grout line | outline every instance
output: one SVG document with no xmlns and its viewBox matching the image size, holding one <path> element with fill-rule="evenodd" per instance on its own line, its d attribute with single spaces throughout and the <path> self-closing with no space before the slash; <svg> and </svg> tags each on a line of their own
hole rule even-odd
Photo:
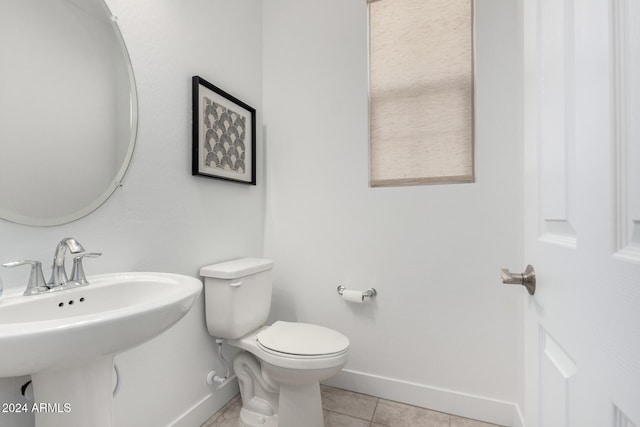
<svg viewBox="0 0 640 427">
<path fill-rule="evenodd" d="M 380 402 L 380 398 L 377 398 L 376 400 L 376 404 L 372 413 L 370 420 L 370 425 L 372 423 L 374 418 Z"/>
<path fill-rule="evenodd" d="M 346 414 L 332 410 L 323 408 L 323 412 L 324 411 L 339 415 L 342 417 L 344 417 L 355 420 L 364 421 L 370 426 L 372 423 L 372 422 L 352 415 Z"/>
</svg>

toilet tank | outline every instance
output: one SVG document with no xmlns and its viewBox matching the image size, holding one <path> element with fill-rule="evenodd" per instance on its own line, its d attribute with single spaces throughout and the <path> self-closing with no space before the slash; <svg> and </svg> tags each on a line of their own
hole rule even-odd
<svg viewBox="0 0 640 427">
<path fill-rule="evenodd" d="M 272 291 L 272 275 L 273 261 L 265 259 L 251 258 L 243 258 L 211 265 L 201 268 L 200 274 L 204 279 L 206 324 L 210 334 L 216 337 L 230 339 L 236 339 L 263 325 L 269 315 Z"/>
</svg>

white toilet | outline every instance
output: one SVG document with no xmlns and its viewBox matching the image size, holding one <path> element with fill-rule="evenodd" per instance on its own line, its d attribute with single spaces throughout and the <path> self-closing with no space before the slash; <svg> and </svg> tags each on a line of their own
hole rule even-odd
<svg viewBox="0 0 640 427">
<path fill-rule="evenodd" d="M 229 344 L 244 350 L 235 357 L 233 365 L 239 381 L 243 405 L 240 417 L 241 425 L 251 427 L 324 427 L 319 382 L 336 374 L 346 364 L 349 348 L 348 337 L 328 328 L 311 324 L 277 321 L 272 326 L 264 326 L 270 310 L 272 287 L 272 275 L 273 261 L 264 259 L 244 258 L 203 267 L 199 273 L 204 277 L 205 291 L 206 321 L 209 333 L 215 337 L 227 339 Z"/>
</svg>

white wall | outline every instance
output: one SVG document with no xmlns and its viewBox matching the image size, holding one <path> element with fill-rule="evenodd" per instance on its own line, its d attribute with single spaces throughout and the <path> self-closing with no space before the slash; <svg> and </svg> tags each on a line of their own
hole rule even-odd
<svg viewBox="0 0 640 427">
<path fill-rule="evenodd" d="M 267 214 L 265 255 L 275 260 L 275 289 L 272 318 L 314 322 L 339 330 L 351 338 L 351 356 L 345 372 L 330 382 L 347 388 L 506 425 L 518 425 L 519 377 L 522 366 L 520 336 L 523 287 L 506 287 L 500 283 L 500 268 L 523 269 L 522 240 L 522 152 L 520 132 L 520 69 L 517 3 L 509 0 L 476 0 L 476 183 L 395 188 L 368 188 L 367 119 L 367 20 L 364 0 L 272 0 L 264 3 L 264 117 L 268 164 Z M 379 295 L 370 305 L 345 304 L 335 292 L 340 283 L 351 289 L 377 288 Z"/>
<path fill-rule="evenodd" d="M 56 243 L 65 236 L 75 236 L 88 250 L 104 252 L 102 258 L 89 260 L 84 267 L 89 274 L 123 271 L 165 271 L 197 276 L 200 267 L 209 263 L 241 256 L 260 256 L 262 252 L 264 199 L 264 170 L 262 162 L 258 166 L 258 183 L 256 187 L 191 176 L 191 76 L 198 74 L 256 108 L 258 112 L 258 158 L 262 160 L 262 89 L 261 2 L 257 0 L 186 0 L 178 2 L 167 0 L 108 0 L 128 46 L 138 86 L 139 104 L 139 134 L 132 164 L 122 187 L 97 211 L 78 221 L 62 226 L 46 228 L 27 227 L 0 220 L 0 262 L 23 259 L 43 260 L 46 276 Z M 195 309 L 179 324 L 156 339 L 115 358 L 122 376 L 121 390 L 115 401 L 115 426 L 158 426 L 170 424 L 198 403 L 203 402 L 181 425 L 197 425 L 228 399 L 234 391 L 216 392 L 204 382 L 207 372 L 213 368 L 220 369 L 212 340 L 206 332 L 201 298 Z M 24 379 L 0 379 L 0 401 L 16 401 L 16 389 Z M 28 270 L 1 270 L 5 287 L 22 286 L 27 282 Z M 0 425 L 20 427 L 32 425 L 32 418 L 0 414 Z"/>
</svg>

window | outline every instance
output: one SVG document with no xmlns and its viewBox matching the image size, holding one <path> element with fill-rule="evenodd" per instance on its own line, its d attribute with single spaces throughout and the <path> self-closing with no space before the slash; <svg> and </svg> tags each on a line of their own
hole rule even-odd
<svg viewBox="0 0 640 427">
<path fill-rule="evenodd" d="M 474 182 L 473 147 L 474 134 L 473 115 L 473 0 L 369 0 L 370 120 L 370 186 L 386 186 L 464 182 Z"/>
</svg>

